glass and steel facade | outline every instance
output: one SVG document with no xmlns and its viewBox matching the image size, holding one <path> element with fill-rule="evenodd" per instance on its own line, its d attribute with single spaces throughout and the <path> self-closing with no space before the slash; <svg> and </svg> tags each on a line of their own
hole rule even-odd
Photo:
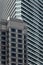
<svg viewBox="0 0 43 65">
<path fill-rule="evenodd" d="M 15 18 L 22 19 L 26 23 L 26 26 L 27 26 L 27 63 L 28 65 L 38 65 L 39 64 L 39 65 L 43 65 L 43 0 L 9 0 L 10 1 L 6 0 L 8 5 L 6 5 L 6 13 L 5 14 L 6 15 L 6 19 L 9 16 L 14 18 L 15 17 Z M 7 10 L 7 9 L 9 9 Z M 13 13 L 11 14 L 11 13 Z M 13 3 L 13 4 L 12 4 Z M 9 11 L 8 11 L 9 10 Z"/>
<path fill-rule="evenodd" d="M 22 16 L 21 14 L 23 21 L 24 19 L 24 23 L 25 21 L 27 25 L 26 24 L 27 28 L 27 60 L 28 58 L 27 63 L 29 65 L 39 65 L 37 64 L 42 65 L 43 65 L 43 1 L 41 0 L 22 0 L 21 5 L 21 7 L 22 11 L 21 9 Z"/>
<path fill-rule="evenodd" d="M 7 19 L 9 15 L 11 18 L 16 18 L 14 17 L 18 18 L 16 17 L 20 18 L 21 20 L 21 0 L 4 0 L 4 10 L 2 16 L 3 19 Z M 20 17 L 18 17 L 18 16 L 19 16 Z"/>
</svg>

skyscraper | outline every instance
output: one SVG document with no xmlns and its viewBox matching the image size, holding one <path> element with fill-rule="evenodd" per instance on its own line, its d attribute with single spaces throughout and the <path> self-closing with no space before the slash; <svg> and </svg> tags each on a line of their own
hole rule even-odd
<svg viewBox="0 0 43 65">
<path fill-rule="evenodd" d="M 23 42 L 26 42 L 26 30 L 25 23 L 23 21 L 16 19 L 10 19 L 9 21 L 5 20 L 1 20 L 0 23 L 0 65 L 26 65 L 26 60 L 25 62 L 26 58 L 26 52 L 25 54 L 26 50 L 24 49 L 26 49 L 25 45 L 26 47 L 26 43 Z"/>
<path fill-rule="evenodd" d="M 2 4 L 3 0 L 0 0 L 0 20 L 2 18 L 3 8 L 3 2 Z"/>
<path fill-rule="evenodd" d="M 9 16 L 13 17 L 14 18 L 22 19 L 26 23 L 26 26 L 27 26 L 27 63 L 28 63 L 28 65 L 38 65 L 39 64 L 39 65 L 43 65 L 43 0 L 6 0 L 6 7 L 5 7 L 5 11 L 3 12 L 4 14 L 3 17 L 6 18 Z M 5 13 L 4 12 L 5 12 Z"/>
</svg>

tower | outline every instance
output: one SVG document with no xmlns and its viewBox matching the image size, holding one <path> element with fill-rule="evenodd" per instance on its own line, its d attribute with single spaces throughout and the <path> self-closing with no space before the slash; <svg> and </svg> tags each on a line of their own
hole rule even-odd
<svg viewBox="0 0 43 65">
<path fill-rule="evenodd" d="M 43 0 L 13 0 L 13 1 L 12 0 L 9 0 L 9 1 L 7 0 L 7 5 L 6 5 L 7 8 L 6 9 L 5 11 L 6 11 L 6 14 L 5 14 L 6 17 L 7 15 L 10 16 L 14 18 L 15 17 L 15 18 L 22 19 L 26 23 L 26 26 L 27 26 L 27 63 L 28 63 L 28 65 L 32 64 L 32 65 L 37 65 L 38 62 L 40 65 L 43 64 Z M 11 14 L 11 13 L 13 13 Z M 6 14 L 8 14 L 6 15 Z M 12 4 L 13 3 L 13 4 Z M 8 9 L 8 10 L 7 9 Z M 7 13 L 8 12 L 8 13 Z M 7 18 L 7 17 L 6 18 Z"/>
<path fill-rule="evenodd" d="M 4 19 L 0 21 L 0 65 L 26 65 L 26 28 L 25 24 L 22 20 L 16 19 L 4 20 Z"/>
</svg>

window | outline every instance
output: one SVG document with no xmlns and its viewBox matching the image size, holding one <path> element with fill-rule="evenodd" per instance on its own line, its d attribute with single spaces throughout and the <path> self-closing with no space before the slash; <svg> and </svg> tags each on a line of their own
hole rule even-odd
<svg viewBox="0 0 43 65">
<path fill-rule="evenodd" d="M 15 48 L 11 48 L 11 51 L 16 52 L 16 49 Z"/>
<path fill-rule="evenodd" d="M 1 37 L 2 41 L 3 40 L 7 39 L 5 37 Z"/>
<path fill-rule="evenodd" d="M 26 55 L 23 56 L 26 58 Z"/>
<path fill-rule="evenodd" d="M 4 45 L 7 43 L 5 41 L 1 41 L 1 44 Z"/>
<path fill-rule="evenodd" d="M 1 46 L 2 51 L 3 50 L 6 50 L 6 47 L 5 46 Z"/>
<path fill-rule="evenodd" d="M 24 50 L 24 53 L 26 53 L 26 50 Z"/>
<path fill-rule="evenodd" d="M 16 39 L 12 38 L 11 39 L 12 42 L 16 42 Z"/>
<path fill-rule="evenodd" d="M 7 53 L 9 53 L 9 50 L 7 50 Z"/>
<path fill-rule="evenodd" d="M 11 31 L 12 32 L 16 32 L 16 29 L 12 28 Z"/>
<path fill-rule="evenodd" d="M 17 65 L 21 65 L 23 64 L 19 64 Z"/>
<path fill-rule="evenodd" d="M 16 47 L 16 43 L 11 43 L 11 46 Z"/>
<path fill-rule="evenodd" d="M 12 63 L 13 62 L 16 62 L 16 58 L 11 58 Z"/>
<path fill-rule="evenodd" d="M 5 61 L 1 61 L 1 64 L 4 65 L 5 65 Z"/>
<path fill-rule="evenodd" d="M 24 45 L 25 50 L 26 49 L 26 45 Z"/>
<path fill-rule="evenodd" d="M 25 39 L 24 44 L 26 44 L 26 40 Z"/>
<path fill-rule="evenodd" d="M 1 59 L 6 59 L 6 57 L 5 56 L 1 56 Z"/>
<path fill-rule="evenodd" d="M 18 62 L 21 63 L 22 63 L 22 59 L 18 59 Z"/>
<path fill-rule="evenodd" d="M 20 49 L 17 50 L 19 51 L 17 52 L 22 53 L 22 50 Z"/>
<path fill-rule="evenodd" d="M 26 60 L 23 61 L 26 63 Z"/>
<path fill-rule="evenodd" d="M 11 65 L 17 65 L 15 63 L 11 63 Z"/>
<path fill-rule="evenodd" d="M 22 35 L 18 34 L 18 38 L 22 38 Z"/>
<path fill-rule="evenodd" d="M 15 53 L 11 53 L 11 56 L 16 57 L 16 54 Z"/>
<path fill-rule="evenodd" d="M 1 51 L 1 54 L 5 55 L 7 53 L 5 51 Z"/>
<path fill-rule="evenodd" d="M 3 32 L 0 34 L 4 35 L 7 33 Z"/>
<path fill-rule="evenodd" d="M 22 33 L 22 30 L 18 30 L 18 33 Z"/>
<path fill-rule="evenodd" d="M 12 33 L 11 34 L 12 37 L 16 37 L 16 34 Z"/>
<path fill-rule="evenodd" d="M 22 44 L 18 44 L 18 47 L 21 48 L 22 48 Z"/>
<path fill-rule="evenodd" d="M 18 39 L 18 43 L 22 43 L 22 40 Z"/>
<path fill-rule="evenodd" d="M 21 58 L 23 57 L 22 54 L 18 54 L 18 57 Z"/>
</svg>

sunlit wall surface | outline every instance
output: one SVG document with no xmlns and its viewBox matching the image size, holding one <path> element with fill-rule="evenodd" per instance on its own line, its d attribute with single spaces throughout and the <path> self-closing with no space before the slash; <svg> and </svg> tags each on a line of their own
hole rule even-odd
<svg viewBox="0 0 43 65">
<path fill-rule="evenodd" d="M 7 18 L 9 16 L 13 17 L 14 19 L 14 17 L 24 20 L 25 23 L 26 21 L 27 31 L 27 61 L 28 65 L 39 65 L 37 64 L 42 65 L 43 65 L 43 0 L 6 0 L 6 4 L 5 11 L 3 12 L 5 12 L 3 16 L 5 18 Z"/>
</svg>

